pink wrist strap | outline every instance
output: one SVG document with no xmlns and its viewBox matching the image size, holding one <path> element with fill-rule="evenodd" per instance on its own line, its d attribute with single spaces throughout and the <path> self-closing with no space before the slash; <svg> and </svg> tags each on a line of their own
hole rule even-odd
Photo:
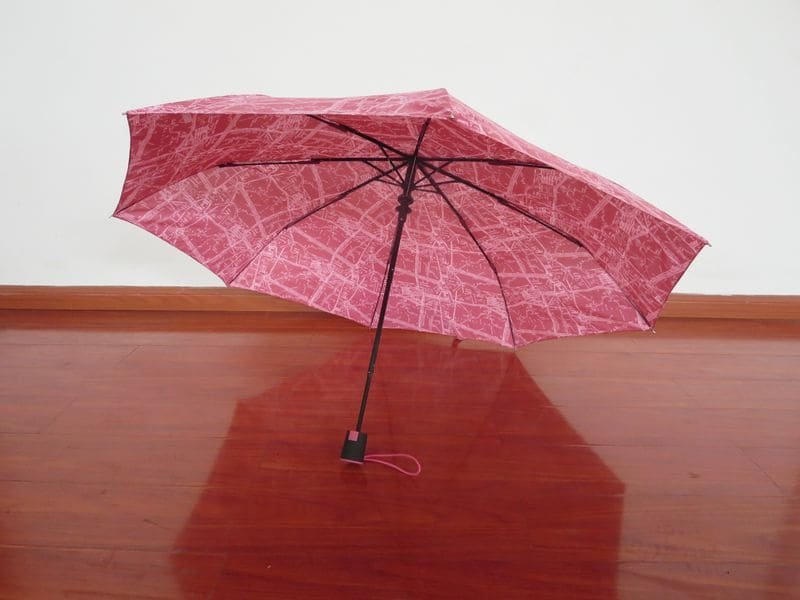
<svg viewBox="0 0 800 600">
<path fill-rule="evenodd" d="M 406 475 L 414 477 L 420 475 L 422 468 L 420 463 L 413 455 L 398 453 L 393 454 L 369 454 L 364 456 L 364 462 L 372 462 L 384 465 L 400 472 Z M 392 458 L 399 458 L 406 459 L 414 463 L 416 469 L 413 471 L 407 470 L 395 463 L 384 459 L 390 459 Z"/>
</svg>

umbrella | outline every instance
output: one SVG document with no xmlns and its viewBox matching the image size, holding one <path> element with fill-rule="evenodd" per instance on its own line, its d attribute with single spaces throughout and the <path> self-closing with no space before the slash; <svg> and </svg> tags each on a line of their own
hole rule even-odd
<svg viewBox="0 0 800 600">
<path fill-rule="evenodd" d="M 331 99 L 276 98 L 262 95 L 236 95 L 170 103 L 127 112 L 131 141 L 128 171 L 114 216 L 142 227 L 195 258 L 228 284 L 308 304 L 376 329 L 356 426 L 346 433 L 342 459 L 363 462 L 367 436 L 362 425 L 384 327 L 409 329 L 498 343 L 513 348 L 548 338 L 651 328 L 675 284 L 707 242 L 679 222 L 617 184 L 555 156 L 527 142 L 468 107 L 443 89 L 411 93 Z"/>
</svg>

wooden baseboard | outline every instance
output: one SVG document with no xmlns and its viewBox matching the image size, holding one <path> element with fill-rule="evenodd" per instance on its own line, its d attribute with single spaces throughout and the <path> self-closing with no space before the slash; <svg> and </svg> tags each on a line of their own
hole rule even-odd
<svg viewBox="0 0 800 600">
<path fill-rule="evenodd" d="M 680 294 L 676 293 L 670 296 L 661 316 L 669 318 L 702 318 L 800 320 L 800 296 L 794 295 L 718 295 Z"/>
<path fill-rule="evenodd" d="M 0 309 L 57 310 L 118 310 L 151 311 L 298 312 L 317 312 L 312 307 L 249 291 L 231 288 L 183 287 L 87 286 L 30 286 L 0 285 Z M 666 318 L 708 318 L 800 320 L 800 296 L 785 296 L 673 294 L 668 301 L 662 314 Z"/>
<path fill-rule="evenodd" d="M 285 312 L 316 312 L 316 310 L 301 304 L 254 292 L 235 288 L 185 287 L 104 286 L 0 286 L 0 309 L 67 310 L 113 310 L 158 311 Z"/>
</svg>

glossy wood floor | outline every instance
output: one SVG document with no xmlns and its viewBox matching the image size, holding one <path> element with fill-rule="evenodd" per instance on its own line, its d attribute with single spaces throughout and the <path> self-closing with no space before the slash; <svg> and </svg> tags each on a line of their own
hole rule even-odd
<svg viewBox="0 0 800 600">
<path fill-rule="evenodd" d="M 409 452 L 421 458 L 425 471 L 416 480 L 375 464 L 357 468 L 337 460 L 344 431 L 354 424 L 372 333 L 324 314 L 261 314 L 4 311 L 0 321 L 0 598 L 371 598 L 742 598 L 800 598 L 800 322 L 661 320 L 655 334 L 622 334 L 543 342 L 513 354 L 488 346 L 420 334 L 386 332 L 365 425 L 371 452 Z"/>
</svg>

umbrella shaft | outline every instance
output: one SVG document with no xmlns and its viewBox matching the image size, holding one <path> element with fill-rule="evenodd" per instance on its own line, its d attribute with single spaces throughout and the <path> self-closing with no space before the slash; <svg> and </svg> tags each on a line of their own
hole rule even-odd
<svg viewBox="0 0 800 600">
<path fill-rule="evenodd" d="M 407 157 L 407 164 L 403 186 L 403 192 L 398 198 L 398 204 L 397 208 L 398 216 L 394 238 L 391 249 L 384 291 L 369 364 L 360 408 L 355 431 L 360 432 L 362 425 L 376 362 L 396 264 L 404 225 L 408 215 L 411 211 L 412 198 L 411 193 L 414 188 L 417 169 L 417 161 L 423 138 L 430 123 L 430 119 L 427 119 L 421 128 L 413 154 Z"/>
<path fill-rule="evenodd" d="M 404 194 L 399 197 L 398 216 L 394 239 L 392 244 L 386 280 L 384 291 L 369 364 L 357 422 L 355 430 L 360 431 L 362 425 L 379 349 L 386 312 L 396 264 L 399 250 L 402 233 L 406 219 L 411 210 L 410 205 L 412 201 L 410 194 Z"/>
</svg>

